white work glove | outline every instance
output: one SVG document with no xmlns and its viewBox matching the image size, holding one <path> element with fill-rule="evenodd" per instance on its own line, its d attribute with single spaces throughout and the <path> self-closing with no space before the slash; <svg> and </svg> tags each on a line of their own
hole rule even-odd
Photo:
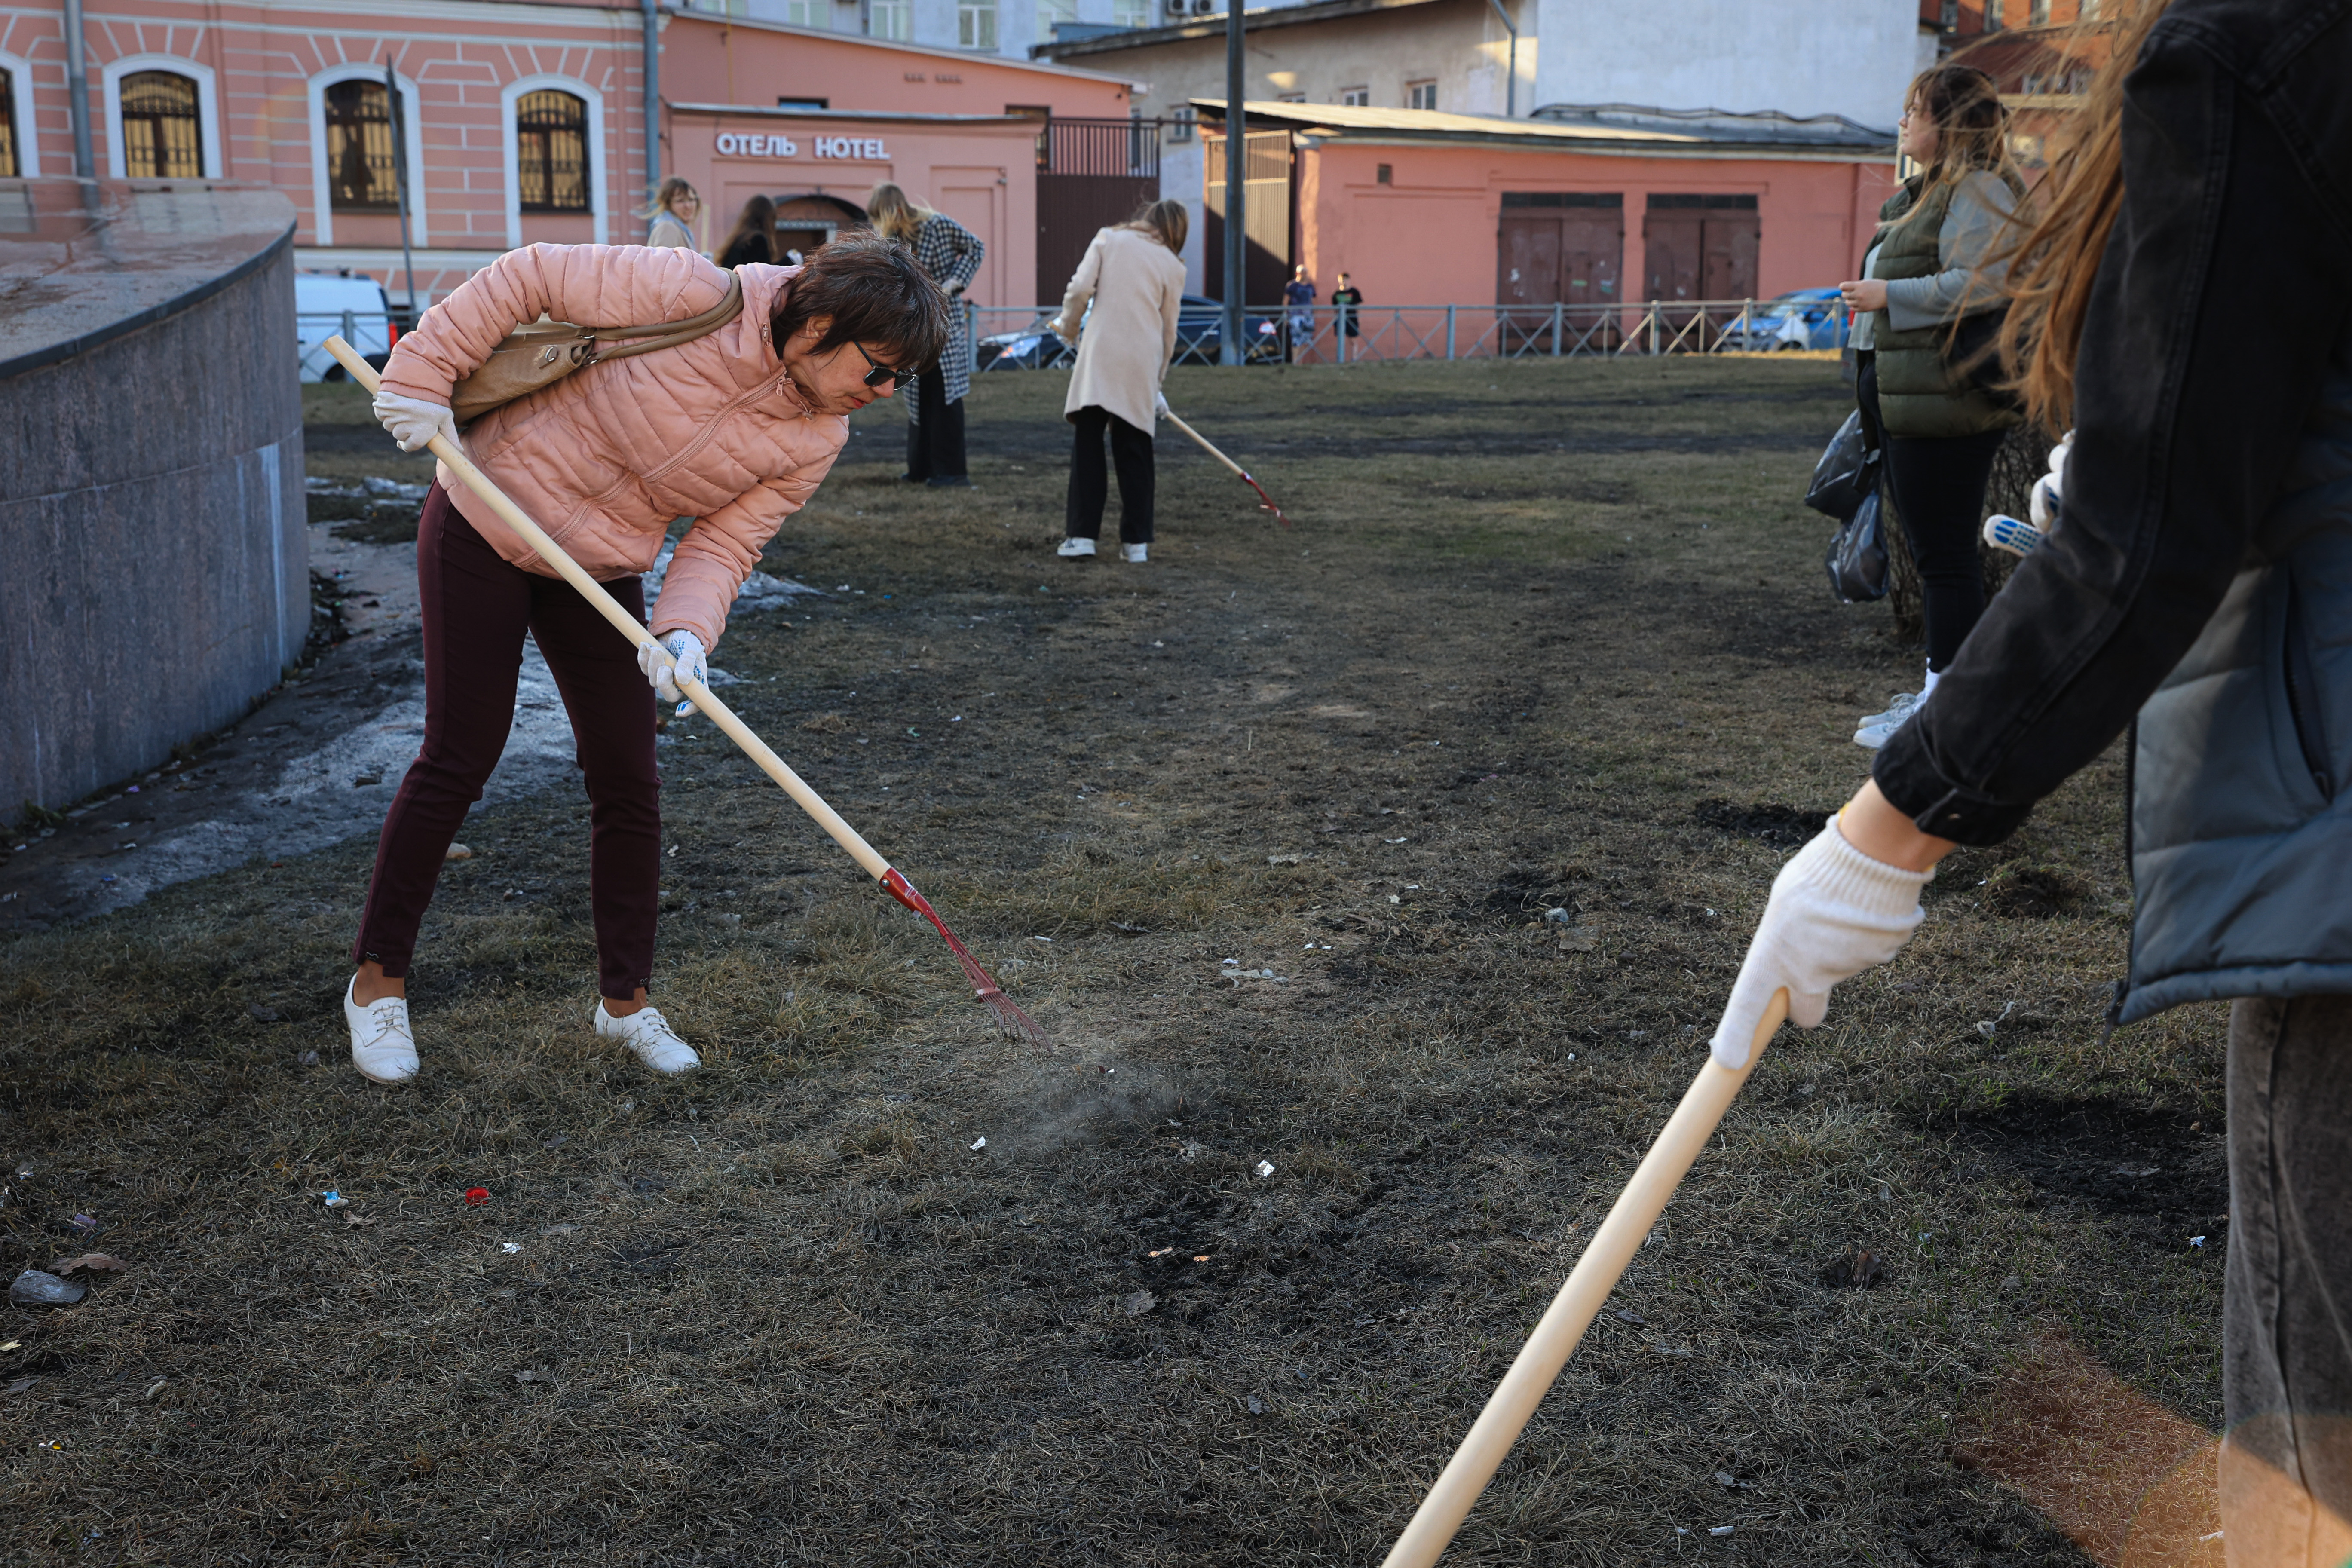
<svg viewBox="0 0 2352 1568">
<path fill-rule="evenodd" d="M 457 429 L 452 411 L 448 406 L 379 389 L 371 408 L 384 428 L 392 435 L 404 453 L 423 450 L 436 435 L 457 441 Z"/>
<path fill-rule="evenodd" d="M 1711 1047 L 1715 1061 L 1734 1071 L 1747 1065 L 1755 1032 L 1776 989 L 1789 990 L 1790 1022 L 1808 1029 L 1822 1023 L 1832 986 L 1892 958 L 1924 918 L 1918 893 L 1934 873 L 1907 871 L 1874 859 L 1850 846 L 1833 819 L 1819 836 L 1790 859 L 1779 874 Z"/>
<path fill-rule="evenodd" d="M 667 659 L 652 642 L 638 646 L 639 667 L 662 700 L 675 702 L 686 700 L 678 683 L 682 679 L 708 685 L 707 650 L 693 631 L 676 630 L 659 638 L 659 649 L 667 652 Z"/>
<path fill-rule="evenodd" d="M 1065 325 L 1063 318 L 1057 315 L 1046 322 L 1046 330 L 1065 342 L 1076 342 L 1074 332 Z"/>
<path fill-rule="evenodd" d="M 1155 416 L 1169 416 L 1171 411 L 1165 398 L 1163 391 L 1155 389 L 1154 410 Z"/>
<path fill-rule="evenodd" d="M 2033 524 L 2046 532 L 2054 529 L 2062 515 L 2066 466 L 2071 455 L 2072 432 L 2068 431 L 2050 454 L 2047 474 L 2035 481 L 2030 495 L 2029 512 Z"/>
</svg>

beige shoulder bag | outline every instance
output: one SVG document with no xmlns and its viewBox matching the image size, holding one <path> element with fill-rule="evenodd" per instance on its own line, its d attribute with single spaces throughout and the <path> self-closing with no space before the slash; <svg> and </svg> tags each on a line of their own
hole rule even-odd
<svg viewBox="0 0 2352 1568">
<path fill-rule="evenodd" d="M 730 270 L 725 297 L 711 310 L 682 321 L 641 326 L 594 329 L 542 318 L 510 333 L 491 353 L 487 361 L 454 386 L 450 406 L 458 423 L 464 425 L 499 406 L 548 387 L 586 365 L 677 346 L 707 335 L 741 315 L 744 301 L 740 279 Z M 626 345 L 606 349 L 608 342 Z"/>
</svg>

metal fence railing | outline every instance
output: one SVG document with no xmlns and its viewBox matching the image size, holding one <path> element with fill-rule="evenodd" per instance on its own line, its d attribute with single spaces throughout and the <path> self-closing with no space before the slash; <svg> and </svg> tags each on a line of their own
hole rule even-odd
<svg viewBox="0 0 2352 1568">
<path fill-rule="evenodd" d="M 1420 360 L 1523 359 L 1602 355 L 1707 354 L 1841 349 L 1849 338 L 1844 309 L 1833 299 L 1626 302 L 1621 305 L 1463 305 L 1251 308 L 1244 318 L 1248 363 L 1366 363 Z M 1055 310 L 968 306 L 980 371 L 1067 367 L 1075 353 L 1045 329 Z M 1221 363 L 1223 316 L 1213 308 L 1187 306 L 1180 318 L 1175 363 Z"/>
</svg>

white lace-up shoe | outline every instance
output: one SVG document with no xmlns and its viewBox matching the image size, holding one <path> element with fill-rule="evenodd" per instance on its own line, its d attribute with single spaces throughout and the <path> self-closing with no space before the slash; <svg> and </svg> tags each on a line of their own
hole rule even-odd
<svg viewBox="0 0 2352 1568">
<path fill-rule="evenodd" d="M 354 1001 L 356 976 L 347 986 L 344 1009 L 352 1040 L 352 1064 L 363 1078 L 383 1085 L 401 1085 L 415 1079 L 419 1064 L 404 999 L 388 996 L 363 1006 Z"/>
<path fill-rule="evenodd" d="M 1093 558 L 1097 553 L 1097 541 L 1090 539 L 1073 537 L 1064 539 L 1057 550 L 1057 555 L 1066 559 Z"/>
<path fill-rule="evenodd" d="M 1148 562 L 1148 545 L 1141 543 L 1122 545 L 1122 557 L 1125 562 L 1130 563 L 1142 563 Z"/>
<path fill-rule="evenodd" d="M 1854 743 L 1873 751 L 1880 749 L 1925 706 L 1922 700 L 1862 722 L 1853 737 Z"/>
<path fill-rule="evenodd" d="M 700 1065 L 698 1054 L 674 1033 L 660 1012 L 649 1005 L 624 1017 L 613 1017 L 600 998 L 594 1016 L 594 1031 L 601 1037 L 621 1040 L 652 1070 L 666 1075 L 685 1072 Z"/>
<path fill-rule="evenodd" d="M 1899 723 L 1906 719 L 1923 700 L 1921 693 L 1897 693 L 1891 696 L 1888 709 L 1881 712 L 1861 718 L 1856 721 L 1858 730 Z"/>
</svg>

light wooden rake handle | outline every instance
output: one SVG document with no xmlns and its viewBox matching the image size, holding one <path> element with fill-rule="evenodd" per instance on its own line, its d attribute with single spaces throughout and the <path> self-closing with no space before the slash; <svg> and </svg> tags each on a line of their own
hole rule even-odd
<svg viewBox="0 0 2352 1568">
<path fill-rule="evenodd" d="M 674 662 L 651 634 L 474 465 L 456 442 L 436 436 L 428 448 L 633 644 L 638 647 L 654 647 L 664 662 Z M 869 874 L 880 881 L 891 868 L 887 861 L 719 698 L 699 681 L 677 680 L 692 700 Z M 371 395 L 380 390 L 380 375 L 339 336 L 330 336 L 323 345 Z"/>
<path fill-rule="evenodd" d="M 1246 472 L 1218 448 L 1171 411 L 1165 411 L 1162 416 L 1239 478 L 1248 479 Z"/>
<path fill-rule="evenodd" d="M 1747 1065 L 1735 1072 L 1709 1059 L 1627 1184 L 1465 1439 L 1386 1559 L 1382 1568 L 1433 1568 L 1573 1352 L 1787 1015 L 1787 992 L 1777 990 L 1754 1036 Z"/>
</svg>

